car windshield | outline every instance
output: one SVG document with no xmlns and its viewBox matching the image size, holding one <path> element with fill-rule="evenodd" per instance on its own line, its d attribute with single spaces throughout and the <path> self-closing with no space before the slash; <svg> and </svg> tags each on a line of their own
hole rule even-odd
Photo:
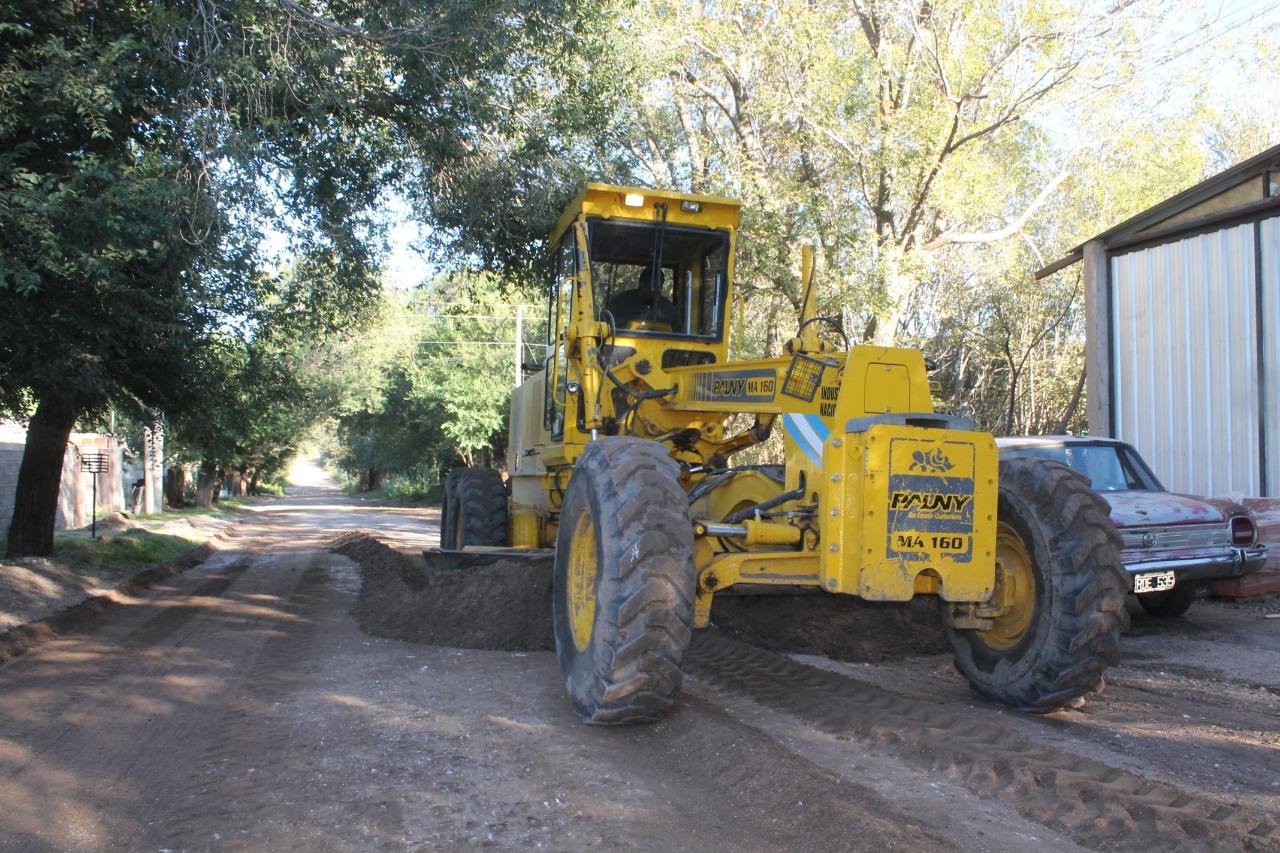
<svg viewBox="0 0 1280 853">
<path fill-rule="evenodd" d="M 608 310 L 618 333 L 719 339 L 727 277 L 729 239 L 726 231 L 614 220 L 592 219 L 588 223 L 590 269 L 597 316 Z"/>
<path fill-rule="evenodd" d="M 1001 458 L 1041 458 L 1061 462 L 1089 478 L 1095 491 L 1104 492 L 1138 490 L 1143 491 L 1155 491 L 1159 489 L 1153 478 L 1148 478 L 1127 449 L 1119 445 L 1103 444 L 1049 444 L 1017 447 L 1000 447 Z"/>
</svg>

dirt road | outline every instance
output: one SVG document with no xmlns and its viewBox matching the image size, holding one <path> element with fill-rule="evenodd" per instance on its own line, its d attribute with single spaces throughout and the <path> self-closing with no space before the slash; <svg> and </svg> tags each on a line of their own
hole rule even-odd
<svg viewBox="0 0 1280 853">
<path fill-rule="evenodd" d="M 462 650 L 377 638 L 361 633 L 350 614 L 362 580 L 358 565 L 324 549 L 336 532 L 363 528 L 411 553 L 436 540 L 433 511 L 364 505 L 330 491 L 317 476 L 313 485 L 283 500 L 261 505 L 214 558 L 0 668 L 0 850 L 335 850 L 471 848 L 771 850 L 1277 849 L 1280 811 L 1280 620 L 1264 620 L 1265 609 L 1198 605 L 1189 619 L 1165 626 L 1139 625 L 1105 695 L 1079 711 L 1030 719 L 972 700 L 942 656 L 877 654 L 873 665 L 766 653 L 713 633 L 699 639 L 690 663 L 692 678 L 678 713 L 657 726 L 617 730 L 581 726 L 562 695 L 553 654 Z"/>
</svg>

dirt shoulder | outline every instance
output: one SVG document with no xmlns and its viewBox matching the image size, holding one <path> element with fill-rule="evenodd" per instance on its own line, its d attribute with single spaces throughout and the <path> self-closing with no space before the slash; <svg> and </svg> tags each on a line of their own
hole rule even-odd
<svg viewBox="0 0 1280 853">
<path fill-rule="evenodd" d="M 245 517 L 243 510 L 229 509 L 218 512 L 171 512 L 159 517 L 132 519 L 117 512 L 99 522 L 96 540 L 87 529 L 59 532 L 52 557 L 34 557 L 0 561 L 0 637 L 5 637 L 31 624 L 49 619 L 114 592 L 143 587 L 151 575 L 168 573 L 163 569 L 193 564 L 208 556 L 200 547 Z"/>
</svg>

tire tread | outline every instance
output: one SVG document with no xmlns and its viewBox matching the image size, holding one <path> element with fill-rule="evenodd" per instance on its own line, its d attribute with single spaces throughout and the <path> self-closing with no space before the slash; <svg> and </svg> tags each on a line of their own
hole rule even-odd
<svg viewBox="0 0 1280 853">
<path fill-rule="evenodd" d="M 614 533 L 601 541 L 602 574 L 596 626 L 607 625 L 607 651 L 599 656 L 583 690 L 571 690 L 579 713 L 587 723 L 605 725 L 628 724 L 657 721 L 671 710 L 682 684 L 684 657 L 691 641 L 695 582 L 692 529 L 687 511 L 688 499 L 678 480 L 678 470 L 665 447 L 654 442 L 619 436 L 592 441 L 575 464 L 575 479 L 582 475 L 592 486 Z"/>
<path fill-rule="evenodd" d="M 506 486 L 499 471 L 486 468 L 459 468 L 450 472 L 446 485 L 447 510 L 441 522 L 448 528 L 442 530 L 442 542 L 446 548 L 460 549 L 469 545 L 499 547 L 507 545 L 508 504 Z M 455 536 L 459 517 L 461 521 L 461 538 Z"/>
<path fill-rule="evenodd" d="M 1042 647 L 1027 652 L 1036 656 L 1024 675 L 1008 683 L 998 683 L 973 661 L 971 632 L 947 629 L 956 653 L 956 665 L 978 695 L 1030 712 L 1043 713 L 1058 710 L 1101 688 L 1105 670 L 1119 659 L 1119 636 L 1129 623 L 1124 601 L 1128 586 L 1120 558 L 1122 540 L 1109 518 L 1108 503 L 1093 491 L 1088 480 L 1063 464 L 1043 460 L 1013 459 L 1000 462 L 1000 488 L 1026 504 L 1043 532 L 1053 564 L 1045 568 L 1052 574 L 1053 592 L 1049 613 L 1040 614 L 1051 621 Z"/>
</svg>

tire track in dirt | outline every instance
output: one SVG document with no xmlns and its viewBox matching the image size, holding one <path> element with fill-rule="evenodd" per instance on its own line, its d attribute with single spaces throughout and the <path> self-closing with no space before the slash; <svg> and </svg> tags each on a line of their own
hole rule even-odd
<svg viewBox="0 0 1280 853">
<path fill-rule="evenodd" d="M 0 664 L 65 635 L 77 633 L 95 618 L 119 606 L 118 596 L 141 597 L 152 587 L 168 578 L 218 558 L 219 549 L 214 544 L 227 541 L 232 535 L 228 528 L 223 528 L 204 543 L 175 559 L 140 571 L 117 586 L 110 593 L 95 595 L 37 621 L 13 627 L 0 633 Z"/>
<path fill-rule="evenodd" d="M 803 664 L 711 633 L 699 634 L 687 660 L 688 673 L 714 687 L 791 714 L 834 734 L 888 750 L 906 763 L 950 777 L 981 796 L 1004 799 L 1025 816 L 1091 846 L 1175 850 L 1240 849 L 1252 851 L 1280 850 L 1280 829 L 1274 821 L 1235 805 L 1215 801 L 1037 742 L 999 726 L 966 720 L 941 704 L 926 702 Z"/>
<path fill-rule="evenodd" d="M 261 637 L 279 617 L 271 602 L 288 594 L 299 574 L 254 572 L 251 558 L 230 553 L 202 577 L 190 577 L 191 586 L 181 596 L 137 605 L 137 611 L 122 609 L 95 627 L 97 631 L 63 641 L 17 661 L 6 673 L 6 694 L 0 701 L 5 740 L 22 745 L 20 762 L 0 762 L 0 796 L 23 804 L 3 825 L 13 836 L 0 839 L 0 849 L 39 850 L 113 848 L 119 840 L 136 838 L 141 827 L 163 812 L 167 795 L 180 787 L 222 707 L 222 695 L 233 690 L 262 644 Z M 68 667 L 77 667 L 87 674 L 72 689 L 45 697 L 47 683 L 68 681 Z M 41 705 L 51 699 L 54 707 L 35 715 L 23 713 L 26 700 Z"/>
<path fill-rule="evenodd" d="M 199 608 L 192 598 L 220 596 L 248 569 L 248 560 L 238 556 L 221 566 L 196 588 L 176 601 L 169 601 L 138 623 L 132 622 L 101 634 L 95 640 L 103 651 L 94 655 L 93 662 L 68 690 L 60 691 L 55 703 L 43 705 L 44 711 L 38 718 L 15 718 L 8 721 L 4 734 L 16 740 L 31 736 L 35 731 L 46 729 L 50 721 L 65 717 L 70 712 L 78 712 L 99 702 L 106 691 L 125 674 L 145 673 L 149 668 L 140 665 L 139 654 L 167 639 L 174 645 L 189 643 L 202 628 L 199 623 L 182 632 Z M 38 658 L 19 658 L 9 663 L 8 667 L 20 681 L 40 674 L 46 666 L 57 667 Z M 22 771 L 28 762 L 12 769 L 7 775 L 13 776 Z M 43 753 L 37 751 L 32 753 L 32 761 Z"/>
<path fill-rule="evenodd" d="M 286 701 L 292 689 L 306 679 L 310 642 L 324 616 L 329 570 L 315 558 L 326 556 L 317 551 L 287 600 L 276 607 L 282 613 L 271 635 L 246 671 L 237 692 L 227 698 L 183 789 L 175 792 L 166 805 L 167 819 L 154 843 L 158 849 L 183 849 L 227 843 L 253 843 L 247 839 L 235 837 L 235 827 L 245 831 L 264 824 L 281 804 L 282 792 L 297 787 L 295 779 L 288 785 L 282 777 L 301 770 L 291 761 L 291 735 L 296 722 L 290 718 Z"/>
</svg>

